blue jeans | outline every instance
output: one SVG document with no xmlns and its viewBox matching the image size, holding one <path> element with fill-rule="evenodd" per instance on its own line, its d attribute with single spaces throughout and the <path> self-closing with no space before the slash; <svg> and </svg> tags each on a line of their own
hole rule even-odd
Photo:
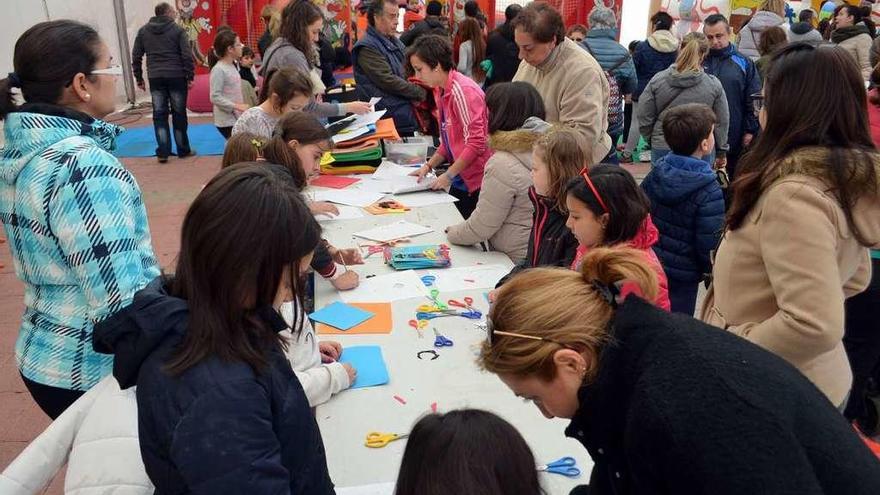
<svg viewBox="0 0 880 495">
<path fill-rule="evenodd" d="M 153 107 L 153 122 L 157 144 L 156 155 L 161 158 L 167 158 L 171 153 L 171 141 L 168 118 L 170 112 L 177 152 L 177 156 L 185 156 L 191 153 L 187 132 L 188 123 L 186 112 L 187 92 L 188 94 L 187 82 L 185 78 L 150 78 L 149 81 Z"/>
<path fill-rule="evenodd" d="M 655 163 L 663 157 L 672 152 L 668 149 L 651 149 L 651 162 Z M 715 152 L 713 151 L 712 153 L 703 157 L 702 160 L 710 164 L 710 166 L 714 165 L 715 159 Z"/>
<path fill-rule="evenodd" d="M 608 164 L 619 165 L 619 158 L 617 152 L 617 143 L 620 137 L 620 134 L 612 134 L 610 135 L 612 143 L 610 150 L 608 154 L 602 161 L 603 164 Z"/>
</svg>

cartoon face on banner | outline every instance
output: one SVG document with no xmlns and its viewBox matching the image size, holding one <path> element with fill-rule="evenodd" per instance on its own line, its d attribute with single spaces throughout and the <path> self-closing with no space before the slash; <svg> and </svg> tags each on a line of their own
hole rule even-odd
<svg viewBox="0 0 880 495">
<path fill-rule="evenodd" d="M 210 34 L 213 29 L 208 14 L 211 5 L 206 1 L 202 2 L 201 6 L 197 0 L 176 0 L 176 7 L 179 13 L 178 23 L 186 32 L 193 58 L 197 65 L 207 68 L 207 60 L 199 45 L 199 35 L 204 32 Z"/>
<path fill-rule="evenodd" d="M 700 30 L 702 26 L 702 21 L 710 15 L 718 13 L 728 15 L 730 7 L 730 0 L 662 0 L 660 10 L 669 13 L 675 19 L 676 23 L 672 30 L 681 38 L 687 33 Z"/>
<path fill-rule="evenodd" d="M 314 0 L 315 5 L 319 7 L 323 13 L 325 18 L 325 23 L 323 31 L 328 41 L 335 47 L 339 46 L 347 29 L 350 18 L 349 5 L 348 0 Z"/>
</svg>

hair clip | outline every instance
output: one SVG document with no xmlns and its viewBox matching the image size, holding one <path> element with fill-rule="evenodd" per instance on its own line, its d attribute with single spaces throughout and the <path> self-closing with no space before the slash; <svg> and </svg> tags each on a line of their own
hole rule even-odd
<svg viewBox="0 0 880 495">
<path fill-rule="evenodd" d="M 602 298 L 605 302 L 614 308 L 615 308 L 619 305 L 620 289 L 617 283 L 608 285 L 596 279 L 593 279 L 590 284 Z"/>
<path fill-rule="evenodd" d="M 251 144 L 258 150 L 261 150 L 264 144 L 261 140 L 255 138 L 251 140 Z"/>
</svg>

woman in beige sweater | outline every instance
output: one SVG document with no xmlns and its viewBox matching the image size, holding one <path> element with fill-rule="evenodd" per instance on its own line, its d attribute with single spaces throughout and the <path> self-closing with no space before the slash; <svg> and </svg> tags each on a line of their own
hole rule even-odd
<svg viewBox="0 0 880 495">
<path fill-rule="evenodd" d="M 764 84 L 764 105 L 759 116 L 763 129 L 752 149 L 741 163 L 728 220 L 728 228 L 716 254 L 713 286 L 704 302 L 701 319 L 739 335 L 784 358 L 806 375 L 836 406 L 843 407 L 853 379 L 842 343 L 845 299 L 866 289 L 871 273 L 868 247 L 880 245 L 880 186 L 878 182 L 880 158 L 869 134 L 865 89 L 857 66 L 845 51 L 837 47 L 796 44 L 784 48 L 772 61 Z M 808 107 L 789 105 L 791 101 L 811 101 Z"/>
<path fill-rule="evenodd" d="M 449 241 L 454 244 L 467 245 L 488 241 L 492 249 L 507 254 L 515 264 L 525 259 L 532 220 L 533 207 L 527 192 L 532 183 L 531 175 L 532 163 L 532 145 L 549 126 L 543 119 L 546 115 L 541 95 L 529 83 L 513 82 L 492 85 L 486 94 L 486 103 L 489 113 L 490 146 L 494 152 L 485 167 L 480 197 L 475 210 L 466 221 L 449 227 L 447 233 Z"/>
</svg>

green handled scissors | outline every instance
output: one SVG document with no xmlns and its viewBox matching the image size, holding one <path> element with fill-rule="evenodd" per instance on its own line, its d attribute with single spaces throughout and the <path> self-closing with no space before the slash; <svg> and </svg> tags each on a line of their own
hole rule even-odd
<svg viewBox="0 0 880 495">
<path fill-rule="evenodd" d="M 435 306 L 441 310 L 447 310 L 448 306 L 439 299 L 440 290 L 436 289 L 432 289 L 430 292 L 430 299 L 434 302 Z"/>
<path fill-rule="evenodd" d="M 410 434 L 405 434 L 383 433 L 374 431 L 367 434 L 365 446 L 371 448 L 383 448 L 391 442 L 397 440 L 407 438 Z"/>
</svg>

